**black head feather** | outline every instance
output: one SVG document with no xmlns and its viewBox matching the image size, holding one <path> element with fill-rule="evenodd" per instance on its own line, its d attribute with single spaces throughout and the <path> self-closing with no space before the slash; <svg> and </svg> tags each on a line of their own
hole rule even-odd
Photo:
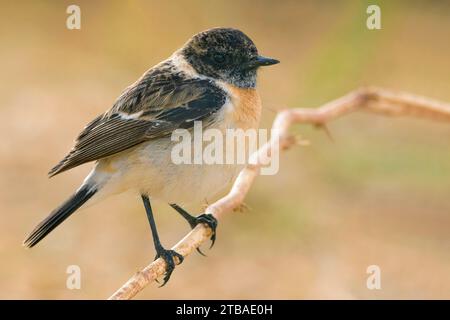
<svg viewBox="0 0 450 320">
<path fill-rule="evenodd" d="M 186 59 L 199 74 L 225 81 L 239 87 L 256 87 L 256 70 L 258 66 L 255 62 L 258 58 L 258 51 L 252 40 L 240 30 L 229 28 L 213 28 L 194 35 L 185 45 L 181 51 Z"/>
</svg>

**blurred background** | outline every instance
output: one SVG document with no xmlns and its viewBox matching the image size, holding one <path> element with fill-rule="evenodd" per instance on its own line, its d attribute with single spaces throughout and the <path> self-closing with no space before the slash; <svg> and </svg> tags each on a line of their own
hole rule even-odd
<svg viewBox="0 0 450 320">
<path fill-rule="evenodd" d="M 261 53 L 280 59 L 282 63 L 259 73 L 259 85 L 264 107 L 263 128 L 269 128 L 277 110 L 288 107 L 317 107 L 362 85 L 375 85 L 450 101 L 450 1 L 369 1 L 381 7 L 382 30 L 367 30 L 367 1 L 81 1 L 1 1 L 0 14 L 0 75 L 1 113 L 0 176 L 0 298 L 101 299 L 108 297 L 134 273 L 153 259 L 154 251 L 148 223 L 141 203 L 135 195 L 120 195 L 75 214 L 34 249 L 28 250 L 20 245 L 30 230 L 78 186 L 93 164 L 88 164 L 48 180 L 46 173 L 69 149 L 75 137 L 87 122 L 110 107 L 124 88 L 133 82 L 148 68 L 167 57 L 193 34 L 212 27 L 227 26 L 242 29 L 255 41 Z M 315 298 L 369 299 L 450 298 L 450 124 L 417 119 L 391 118 L 355 113 L 329 124 L 333 141 L 321 130 L 305 126 L 296 127 L 292 131 L 311 141 L 310 147 L 298 147 L 282 154 L 279 175 L 259 177 L 246 200 L 249 211 L 227 215 L 220 223 L 217 242 L 213 250 L 204 249 L 208 258 L 193 254 L 176 270 L 167 286 L 160 289 L 153 283 L 136 297 L 142 299 L 292 299 Z M 164 203 L 154 205 L 163 245 L 170 247 L 189 231 L 188 225 Z M 68 30 L 66 9 L 71 3 L 81 6 L 81 30 Z M 67 290 L 66 267 L 77 264 L 81 269 L 81 290 Z M 367 290 L 368 265 L 378 265 L 381 270 L 381 290 Z"/>
</svg>

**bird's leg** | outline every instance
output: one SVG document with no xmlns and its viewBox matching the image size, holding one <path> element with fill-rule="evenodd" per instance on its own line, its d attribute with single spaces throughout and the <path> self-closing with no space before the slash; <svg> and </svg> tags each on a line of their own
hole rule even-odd
<svg viewBox="0 0 450 320">
<path fill-rule="evenodd" d="M 144 205 L 149 223 L 151 228 L 155 249 L 157 253 L 155 259 L 162 258 L 166 262 L 167 266 L 166 273 L 163 284 L 160 287 L 164 286 L 170 278 L 172 273 L 175 268 L 175 264 L 174 257 L 178 257 L 180 265 L 183 261 L 183 256 L 173 250 L 166 250 L 162 245 L 159 238 L 151 206 L 150 201 L 147 195 L 141 195 Z"/>
<path fill-rule="evenodd" d="M 176 204 L 170 204 L 170 206 L 174 209 L 188 222 L 192 229 L 198 225 L 200 223 L 206 224 L 212 231 L 212 234 L 210 239 L 212 243 L 211 244 L 210 248 L 212 248 L 215 242 L 216 238 L 216 230 L 218 222 L 216 218 L 211 214 L 202 214 L 198 216 L 193 216 L 190 214 L 185 210 Z M 197 250 L 200 254 L 204 255 L 200 250 L 198 247 Z"/>
</svg>

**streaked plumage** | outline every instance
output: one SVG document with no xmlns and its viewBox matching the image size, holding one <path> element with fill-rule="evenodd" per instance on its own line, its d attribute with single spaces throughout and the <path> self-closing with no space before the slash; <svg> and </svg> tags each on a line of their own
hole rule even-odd
<svg viewBox="0 0 450 320">
<path fill-rule="evenodd" d="M 202 121 L 206 124 L 211 121 L 210 117 L 219 111 L 226 99 L 226 93 L 211 80 L 198 77 L 189 78 L 186 73 L 180 69 L 170 60 L 145 73 L 139 81 L 127 88 L 110 110 L 93 121 L 80 133 L 73 148 L 66 157 L 49 172 L 50 177 L 84 163 L 100 159 L 125 150 L 143 142 L 153 139 L 161 138 L 171 134 L 177 128 L 191 128 L 194 121 Z"/>
</svg>

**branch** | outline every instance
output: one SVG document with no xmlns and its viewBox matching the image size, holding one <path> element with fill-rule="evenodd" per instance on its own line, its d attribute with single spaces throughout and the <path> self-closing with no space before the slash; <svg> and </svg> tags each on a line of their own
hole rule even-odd
<svg viewBox="0 0 450 320">
<path fill-rule="evenodd" d="M 267 157 L 275 156 L 278 149 L 274 146 L 279 143 L 280 150 L 284 150 L 296 144 L 296 140 L 289 134 L 288 130 L 292 124 L 307 123 L 321 126 L 331 120 L 356 111 L 363 111 L 375 113 L 387 116 L 412 116 L 450 122 L 450 104 L 406 93 L 401 93 L 373 87 L 365 87 L 354 91 L 342 97 L 315 109 L 302 108 L 282 110 L 278 113 L 272 126 L 274 130 L 270 141 L 265 144 L 250 157 L 248 165 L 241 171 L 228 194 L 206 208 L 205 212 L 214 215 L 219 221 L 225 213 L 231 212 L 242 204 L 256 176 L 258 176 L 263 163 L 267 163 Z M 131 299 L 147 285 L 165 273 L 166 267 L 165 261 L 159 258 L 137 273 L 110 297 L 110 300 Z M 210 238 L 212 232 L 208 226 L 199 224 L 171 249 L 185 257 Z M 175 257 L 177 265 L 180 262 Z"/>
</svg>

